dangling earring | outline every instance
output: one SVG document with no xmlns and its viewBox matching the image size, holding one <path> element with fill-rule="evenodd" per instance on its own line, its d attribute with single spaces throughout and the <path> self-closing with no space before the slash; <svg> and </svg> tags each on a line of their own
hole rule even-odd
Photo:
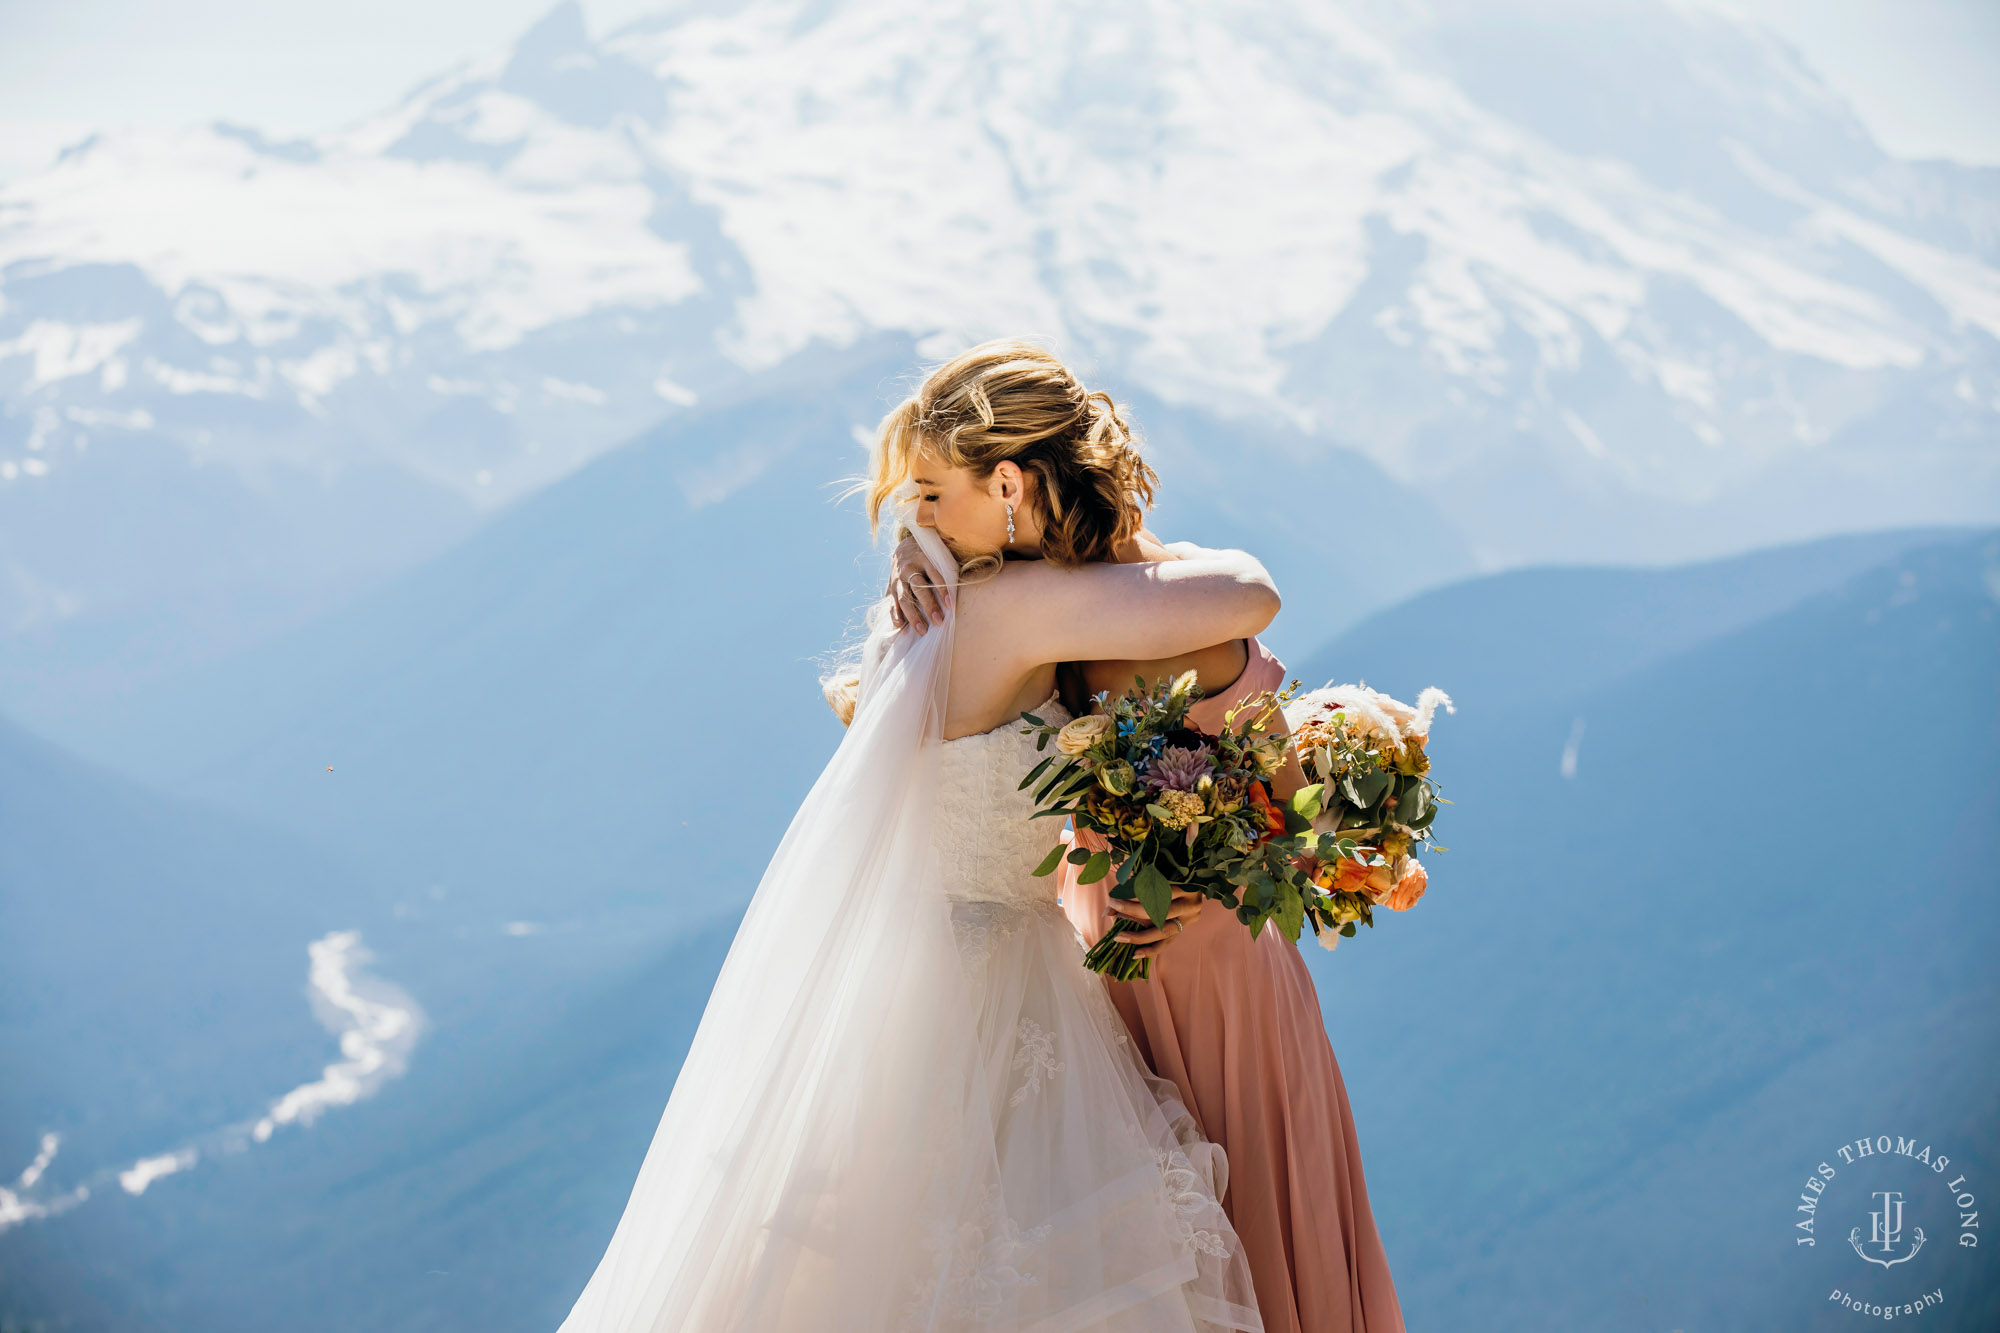
<svg viewBox="0 0 2000 1333">
<path fill-rule="evenodd" d="M 1005 505 L 1007 522 L 1007 541 L 1010 545 L 1015 539 L 1014 506 L 1010 503 Z"/>
</svg>

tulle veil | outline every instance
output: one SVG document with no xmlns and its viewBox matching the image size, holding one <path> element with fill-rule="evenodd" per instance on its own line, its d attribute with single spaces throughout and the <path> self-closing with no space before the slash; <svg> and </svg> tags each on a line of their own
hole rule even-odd
<svg viewBox="0 0 2000 1333">
<path fill-rule="evenodd" d="M 950 1254 L 925 1243 L 922 1218 L 957 1215 L 993 1167 L 990 1097 L 976 1033 L 978 1013 L 957 954 L 930 838 L 954 628 L 952 615 L 923 635 L 893 633 L 879 617 L 865 648 L 858 708 L 842 742 L 793 818 L 749 905 L 608 1248 L 560 1333 L 668 1333 L 669 1329 L 795 1333 L 931 1327 L 925 1310 L 951 1283 Z M 910 529 L 954 588 L 957 566 L 933 532 Z"/>
</svg>

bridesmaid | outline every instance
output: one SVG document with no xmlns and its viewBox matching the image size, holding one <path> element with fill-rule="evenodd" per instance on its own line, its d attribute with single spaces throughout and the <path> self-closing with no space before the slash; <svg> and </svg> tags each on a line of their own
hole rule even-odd
<svg viewBox="0 0 2000 1333">
<path fill-rule="evenodd" d="M 1259 1309 L 1269 1333 L 1401 1333 L 1404 1326 L 1388 1263 L 1370 1208 L 1352 1113 L 1309 972 L 1297 946 L 1269 927 L 1256 940 L 1225 909 L 1182 902 L 1166 928 L 1133 936 L 1153 943 L 1151 978 L 1142 982 L 1107 982 L 1110 994 L 1152 1070 L 1175 1084 L 1209 1139 L 1223 1148 L 1228 1164 L 1227 1211 L 1248 1253 Z M 1130 689 L 1136 674 L 1152 680 L 1193 668 L 1204 695 L 1190 711 L 1190 724 L 1214 734 L 1231 708 L 1258 691 L 1280 689 L 1287 679 L 1282 663 L 1255 638 L 1222 644 L 1173 661 L 1074 664 L 1058 674 L 1067 705 L 1080 716 L 1095 692 Z M 1140 908 L 1108 900 L 1109 878 L 1085 887 L 1073 882 L 1078 869 L 1064 865 L 1064 908 L 1087 944 L 1104 933 L 1116 908 L 1143 919 Z M 1152 535 L 1144 532 L 1126 560 L 1163 558 Z M 898 590 L 919 633 L 928 604 Z M 1304 781 L 1294 760 L 1277 780 L 1281 796 Z M 898 559 L 899 576 L 916 571 L 916 563 Z"/>
<path fill-rule="evenodd" d="M 1246 1248 L 1260 1309 L 1271 1333 L 1401 1333 L 1403 1323 L 1386 1256 L 1369 1205 L 1357 1135 L 1339 1067 L 1327 1037 L 1314 984 L 1297 946 L 1269 927 L 1256 938 L 1221 907 L 1211 907 L 1163 938 L 1146 982 L 1107 982 L 1112 998 L 1153 1070 L 1177 1085 L 1210 1139 L 1224 1149 L 1230 1174 L 1224 1205 Z M 1284 665 L 1255 638 L 1224 646 L 1243 667 L 1234 679 L 1206 680 L 1202 663 L 1090 663 L 1081 669 L 1086 694 L 1129 688 L 1136 674 L 1152 680 L 1193 666 L 1206 695 L 1190 709 L 1190 724 L 1215 734 L 1229 710 L 1256 692 L 1283 687 Z M 1094 942 L 1113 920 L 1108 879 L 1083 887 L 1073 882 L 1079 868 L 1065 866 L 1061 899 L 1085 941 Z M 1143 910 L 1121 902 L 1114 909 L 1143 920 Z"/>
</svg>

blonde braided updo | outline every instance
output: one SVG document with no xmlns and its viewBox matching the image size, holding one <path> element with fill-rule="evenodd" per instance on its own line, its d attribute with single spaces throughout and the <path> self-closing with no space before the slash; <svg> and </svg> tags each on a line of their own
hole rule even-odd
<svg viewBox="0 0 2000 1333">
<path fill-rule="evenodd" d="M 974 347 L 933 370 L 915 393 L 884 417 L 871 452 L 871 472 L 852 489 L 865 495 L 871 531 L 879 531 L 882 512 L 916 471 L 918 452 L 927 449 L 950 467 L 967 470 L 984 482 L 1001 462 L 1012 461 L 1032 480 L 1022 497 L 1039 518 L 1042 557 L 1069 567 L 1111 558 L 1118 545 L 1140 532 L 1158 477 L 1140 455 L 1136 435 L 1109 394 L 1087 390 L 1067 366 L 1047 350 L 1019 340 L 996 340 Z M 858 700 L 857 646 L 821 681 L 825 698 L 844 723 L 851 723 Z M 997 573 L 1003 558 L 996 553 L 969 558 L 958 573 L 962 583 Z"/>
<path fill-rule="evenodd" d="M 882 509 L 914 471 L 918 449 L 927 447 L 947 464 L 984 481 L 1002 461 L 1012 461 L 1036 481 L 1026 496 L 1040 523 L 1042 557 L 1069 566 L 1108 559 L 1115 548 L 1140 530 L 1157 485 L 1157 475 L 1139 454 L 1137 439 L 1120 408 L 1106 392 L 1088 390 L 1061 360 L 1043 348 L 1011 338 L 978 345 L 931 371 L 915 394 L 884 417 L 872 454 L 872 476 L 864 483 L 871 529 L 878 528 Z M 972 565 L 998 565 L 998 556 L 972 562 L 960 577 L 981 572 Z"/>
</svg>

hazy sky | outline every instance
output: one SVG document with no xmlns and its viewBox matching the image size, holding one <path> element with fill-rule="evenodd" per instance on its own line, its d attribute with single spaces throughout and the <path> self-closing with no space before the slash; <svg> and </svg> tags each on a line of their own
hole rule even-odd
<svg viewBox="0 0 2000 1333">
<path fill-rule="evenodd" d="M 461 60 L 501 50 L 554 3 L 549 0 L 221 0 L 0 0 L 0 177 L 39 164 L 98 124 L 181 124 L 228 118 L 279 135 L 319 132 L 383 107 L 421 80 Z M 1901 154 L 2000 164 L 2000 0 L 1700 0 L 1759 18 L 1792 41 L 1832 84 L 1846 94 L 1886 147 Z M 601 32 L 659 6 L 656 0 L 585 0 L 592 30 Z"/>
</svg>

